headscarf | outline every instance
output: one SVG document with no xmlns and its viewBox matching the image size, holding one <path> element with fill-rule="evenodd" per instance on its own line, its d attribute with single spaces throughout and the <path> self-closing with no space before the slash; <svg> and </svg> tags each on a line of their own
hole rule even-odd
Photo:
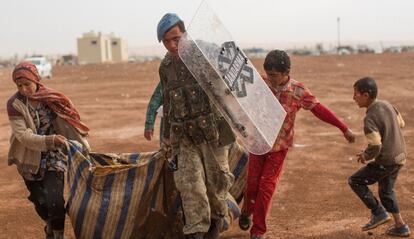
<svg viewBox="0 0 414 239">
<path fill-rule="evenodd" d="M 38 72 L 36 67 L 32 62 L 24 61 L 17 65 L 12 74 L 13 80 L 15 83 L 17 79 L 24 78 L 31 81 L 35 83 L 38 87 L 37 91 L 33 94 L 27 97 L 31 100 L 42 102 L 46 104 L 50 108 L 60 117 L 73 126 L 82 134 L 85 135 L 88 133 L 89 129 L 85 124 L 80 121 L 80 116 L 73 103 L 64 94 L 43 85 L 40 81 L 41 78 Z"/>
</svg>

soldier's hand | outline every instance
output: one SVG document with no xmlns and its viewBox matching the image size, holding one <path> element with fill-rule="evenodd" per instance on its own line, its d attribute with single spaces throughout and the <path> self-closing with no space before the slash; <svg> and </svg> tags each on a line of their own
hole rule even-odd
<svg viewBox="0 0 414 239">
<path fill-rule="evenodd" d="M 348 128 L 346 132 L 345 131 L 344 136 L 349 143 L 354 143 L 355 141 L 355 135 L 352 130 Z"/>
<path fill-rule="evenodd" d="M 170 139 L 166 138 L 164 138 L 161 144 L 161 149 L 165 151 L 166 153 L 166 158 L 170 158 L 172 155 L 172 150 L 171 146 Z"/>
<path fill-rule="evenodd" d="M 171 146 L 171 142 L 169 138 L 164 138 L 162 143 L 166 146 L 169 147 Z"/>
<path fill-rule="evenodd" d="M 144 137 L 149 141 L 151 141 L 154 133 L 154 129 L 148 129 L 144 131 Z"/>
</svg>

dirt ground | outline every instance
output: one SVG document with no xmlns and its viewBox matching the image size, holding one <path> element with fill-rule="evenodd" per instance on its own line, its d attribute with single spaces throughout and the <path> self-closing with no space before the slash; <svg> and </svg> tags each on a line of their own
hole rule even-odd
<svg viewBox="0 0 414 239">
<path fill-rule="evenodd" d="M 357 107 L 352 99 L 354 81 L 364 76 L 370 75 L 377 79 L 379 87 L 379 98 L 388 100 L 400 110 L 406 122 L 404 131 L 409 158 L 406 166 L 402 169 L 396 188 L 403 217 L 414 230 L 414 177 L 414 170 L 412 156 L 414 152 L 414 69 L 414 53 L 401 54 L 301 57 L 293 57 L 292 77 L 302 82 L 327 106 L 347 122 L 357 135 L 356 143 L 348 144 L 338 129 L 320 121 L 309 112 L 303 111 L 298 114 L 296 122 L 295 148 L 290 149 L 285 163 L 284 172 L 274 197 L 268 221 L 268 233 L 266 238 L 386 238 L 385 231 L 391 223 L 372 230 L 369 234 L 361 231 L 360 226 L 369 220 L 369 212 L 358 199 L 347 184 L 347 178 L 361 166 L 354 159 L 354 155 L 365 146 L 366 142 L 363 136 L 362 125 L 365 110 Z M 144 139 L 143 134 L 146 107 L 153 90 L 158 82 L 158 71 L 159 61 L 143 63 L 108 64 L 77 66 L 61 66 L 54 68 L 54 78 L 44 80 L 44 84 L 63 92 L 70 97 L 80 112 L 82 120 L 91 128 L 89 140 L 93 150 L 100 152 L 128 152 L 157 150 L 157 140 L 149 142 Z M 7 167 L 7 154 L 9 143 L 10 129 L 5 107 L 7 100 L 16 90 L 11 78 L 11 69 L 0 69 L 0 193 L 0 238 L 43 238 L 43 223 L 27 199 L 28 194 L 23 181 L 14 167 Z M 248 238 L 248 233 L 239 230 L 236 224 L 221 238 Z M 66 235 L 70 238 L 74 238 L 70 222 L 66 219 Z M 257 69 L 262 73 L 262 60 L 254 60 Z"/>
</svg>

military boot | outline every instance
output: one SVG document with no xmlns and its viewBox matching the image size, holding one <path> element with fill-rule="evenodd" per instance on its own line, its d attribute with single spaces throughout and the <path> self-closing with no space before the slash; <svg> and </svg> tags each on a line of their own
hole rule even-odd
<svg viewBox="0 0 414 239">
<path fill-rule="evenodd" d="M 242 213 L 239 218 L 239 225 L 240 229 L 244 230 L 242 231 L 247 231 L 250 227 L 252 223 L 251 218 L 251 217 L 247 215 Z"/>
<path fill-rule="evenodd" d="M 223 223 L 224 223 L 222 218 L 218 218 L 220 219 L 213 219 L 211 220 L 211 224 L 208 232 L 207 233 L 205 238 L 208 239 L 218 239 L 220 234 L 220 232 L 222 232 L 223 227 Z"/>
<path fill-rule="evenodd" d="M 46 239 L 54 239 L 54 237 L 52 227 L 50 222 L 47 222 L 47 223 L 44 228 L 45 236 Z"/>
<path fill-rule="evenodd" d="M 206 233 L 198 232 L 196 233 L 194 233 L 186 235 L 185 236 L 186 239 L 204 239 L 204 234 Z"/>
<path fill-rule="evenodd" d="M 53 230 L 54 239 L 64 239 L 64 230 Z"/>
</svg>

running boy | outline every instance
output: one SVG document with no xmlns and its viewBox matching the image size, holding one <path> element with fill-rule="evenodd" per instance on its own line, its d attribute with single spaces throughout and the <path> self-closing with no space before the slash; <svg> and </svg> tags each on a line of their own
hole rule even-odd
<svg viewBox="0 0 414 239">
<path fill-rule="evenodd" d="M 353 99 L 360 108 L 367 108 L 366 115 L 364 119 L 364 132 L 368 142 L 367 148 L 357 155 L 358 162 L 364 163 L 370 162 L 355 173 L 349 179 L 349 184 L 353 190 L 371 211 L 372 215 L 370 221 L 362 227 L 363 231 L 369 230 L 375 228 L 391 219 L 387 212 L 391 213 L 394 217 L 395 225 L 387 230 L 387 235 L 398 236 L 410 236 L 410 230 L 408 226 L 402 219 L 394 190 L 394 186 L 399 172 L 401 168 L 406 162 L 406 150 L 404 138 L 401 129 L 405 124 L 398 110 L 388 102 L 376 99 L 378 90 L 375 80 L 370 77 L 365 77 L 355 82 Z M 381 204 L 376 198 L 367 186 L 378 182 L 378 190 Z"/>
<path fill-rule="evenodd" d="M 250 227 L 251 221 L 250 217 L 253 216 L 253 224 L 250 233 L 252 239 L 261 239 L 266 232 L 266 217 L 271 204 L 271 200 L 281 173 L 284 160 L 289 149 L 292 145 L 294 132 L 293 128 L 296 114 L 301 108 L 309 110 L 318 118 L 339 128 L 349 142 L 353 142 L 355 137 L 351 130 L 326 107 L 319 102 L 303 84 L 290 78 L 290 58 L 286 52 L 279 50 L 273 50 L 267 54 L 264 64 L 264 69 L 266 73 L 265 80 L 276 97 L 284 108 L 287 114 L 277 139 L 271 151 L 263 155 L 256 155 L 250 154 L 249 159 L 248 174 L 243 207 L 241 216 L 239 220 L 239 225 L 242 230 L 246 230 Z"/>
</svg>

